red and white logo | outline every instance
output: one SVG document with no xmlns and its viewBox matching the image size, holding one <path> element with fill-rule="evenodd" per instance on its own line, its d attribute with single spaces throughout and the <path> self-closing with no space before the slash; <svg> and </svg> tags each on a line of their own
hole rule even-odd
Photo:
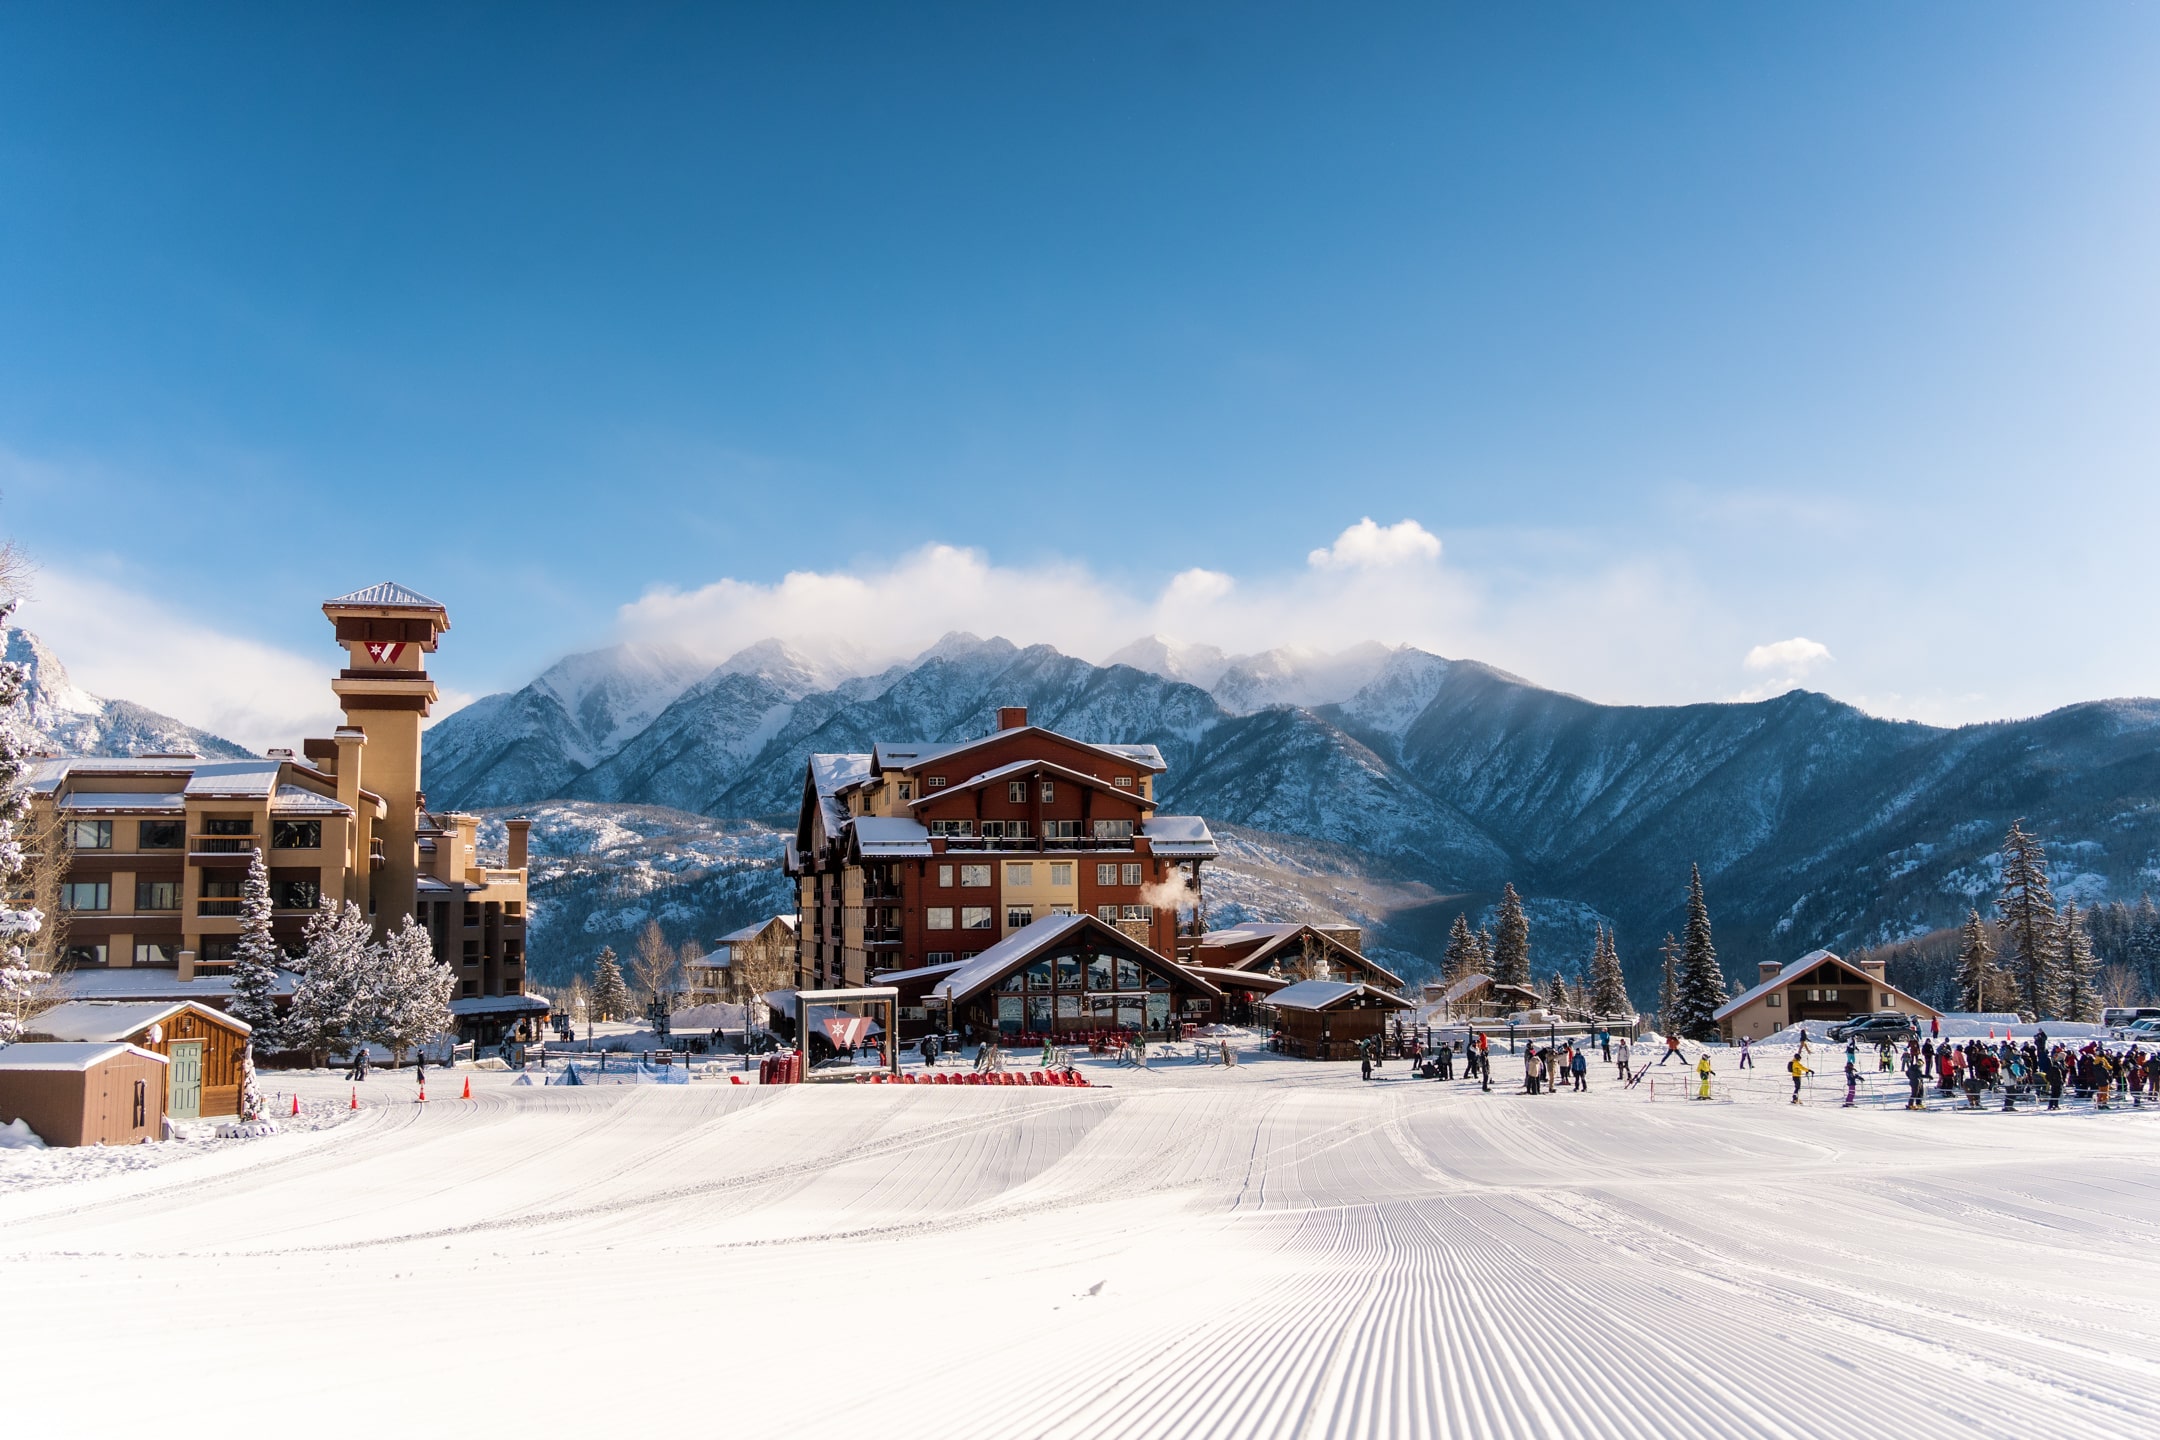
<svg viewBox="0 0 2160 1440">
<path fill-rule="evenodd" d="M 392 664 L 400 657 L 405 646 L 404 642 L 365 642 L 365 648 L 371 660 L 381 664 Z"/>
<path fill-rule="evenodd" d="M 866 1042 L 873 1022 L 869 1017 L 856 1017 L 836 1016 L 822 1019 L 821 1023 L 837 1048 L 851 1049 Z"/>
</svg>

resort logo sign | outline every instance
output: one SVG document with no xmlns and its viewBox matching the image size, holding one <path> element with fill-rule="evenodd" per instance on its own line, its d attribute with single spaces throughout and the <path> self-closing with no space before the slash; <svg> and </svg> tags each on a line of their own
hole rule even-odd
<svg viewBox="0 0 2160 1440">
<path fill-rule="evenodd" d="M 405 647 L 405 642 L 386 642 L 365 642 L 365 648 L 371 660 L 380 664 L 395 663 Z"/>
<path fill-rule="evenodd" d="M 835 1016 L 824 1018 L 820 1022 L 837 1049 L 851 1050 L 866 1042 L 872 1022 L 872 1018 L 865 1016 Z"/>
</svg>

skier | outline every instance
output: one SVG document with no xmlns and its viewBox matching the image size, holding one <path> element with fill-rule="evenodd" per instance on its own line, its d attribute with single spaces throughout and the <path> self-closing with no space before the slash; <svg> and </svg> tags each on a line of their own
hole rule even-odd
<svg viewBox="0 0 2160 1440">
<path fill-rule="evenodd" d="M 1904 1072 L 1911 1088 L 1906 1110 L 1924 1110 L 1924 1086 L 1927 1072 L 1918 1054 L 1909 1052 Z"/>
<path fill-rule="evenodd" d="M 1696 1099 L 1701 1100 L 1711 1100 L 1711 1076 L 1715 1073 L 1707 1050 L 1705 1050 L 1700 1059 L 1696 1068 L 1699 1079 L 1699 1090 Z"/>
<path fill-rule="evenodd" d="M 1849 1053 L 1845 1065 L 1846 1090 L 1842 1108 L 1852 1108 L 1856 1106 L 1857 1086 L 1859 1071 L 1856 1056 Z"/>
<path fill-rule="evenodd" d="M 1598 1034 L 1598 1039 L 1604 1061 L 1609 1063 L 1613 1060 L 1612 1049 L 1612 1038 L 1608 1030 L 1601 1029 Z"/>
<path fill-rule="evenodd" d="M 1539 1052 L 1535 1044 L 1528 1044 L 1525 1053 L 1525 1073 L 1524 1077 L 1525 1093 L 1532 1095 L 1538 1094 L 1543 1071 Z"/>
<path fill-rule="evenodd" d="M 1738 1068 L 1753 1068 L 1754 1064 L 1749 1039 L 1746 1035 L 1741 1038 Z"/>
<path fill-rule="evenodd" d="M 1477 1037 L 1476 1051 L 1479 1077 L 1481 1086 L 1481 1092 L 1489 1093 L 1491 1089 L 1489 1038 L 1481 1032 Z"/>
<path fill-rule="evenodd" d="M 1628 1040 L 1624 1035 L 1620 1040 L 1616 1049 L 1612 1053 L 1612 1057 L 1617 1063 L 1619 1077 L 1624 1087 L 1632 1084 L 1631 1068 L 1632 1060 L 1632 1051 Z"/>
<path fill-rule="evenodd" d="M 1796 1053 L 1789 1063 L 1787 1068 L 1792 1080 L 1793 1089 L 1790 1103 L 1797 1105 L 1802 1104 L 1801 1093 L 1804 1077 L 1813 1073 L 1805 1064 L 1800 1055 Z"/>
<path fill-rule="evenodd" d="M 1588 1063 L 1586 1051 L 1578 1050 L 1573 1054 L 1570 1064 L 1573 1080 L 1573 1089 L 1579 1093 L 1587 1093 L 1587 1079 Z"/>
<path fill-rule="evenodd" d="M 1680 1054 L 1681 1041 L 1679 1035 L 1668 1033 L 1666 1037 L 1666 1051 L 1657 1064 L 1661 1067 L 1669 1060 L 1678 1056 L 1684 1060 L 1684 1055 Z"/>
</svg>

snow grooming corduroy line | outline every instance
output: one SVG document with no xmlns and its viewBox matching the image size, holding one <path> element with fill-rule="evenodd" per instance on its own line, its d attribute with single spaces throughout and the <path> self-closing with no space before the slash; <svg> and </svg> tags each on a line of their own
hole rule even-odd
<svg viewBox="0 0 2160 1440">
<path fill-rule="evenodd" d="M 882 1072 L 856 1077 L 856 1084 L 904 1084 L 1001 1086 L 1022 1088 L 1055 1087 L 1084 1088 L 1107 1088 L 1090 1081 L 1074 1069 L 1067 1067 L 1021 1071 L 936 1071 L 928 1075 L 906 1070 L 896 1077 Z"/>
</svg>

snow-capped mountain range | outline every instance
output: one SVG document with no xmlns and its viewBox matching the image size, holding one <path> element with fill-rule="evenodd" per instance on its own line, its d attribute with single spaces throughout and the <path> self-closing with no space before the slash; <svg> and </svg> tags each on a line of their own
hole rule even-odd
<svg viewBox="0 0 2160 1440">
<path fill-rule="evenodd" d="M 18 627 L 5 628 L 5 661 L 22 667 L 26 676 L 23 709 L 15 716 L 29 748 L 85 755 L 130 755 L 148 752 L 188 751 L 208 757 L 244 758 L 253 753 L 235 743 L 129 701 L 97 697 L 73 682 L 62 662 L 36 635 Z"/>
<path fill-rule="evenodd" d="M 1225 825 L 1330 844 L 1365 858 L 1372 875 L 1429 887 L 1430 902 L 1399 905 L 1385 920 L 1393 947 L 1437 955 L 1439 934 L 1457 910 L 1481 911 L 1506 880 L 1544 903 L 1551 963 L 1572 970 L 1595 922 L 1618 923 L 1632 981 L 1649 983 L 1660 935 L 1676 926 L 1689 863 L 1702 864 L 1733 972 L 1821 944 L 1847 949 L 1952 924 L 1993 889 L 1992 851 L 2011 819 L 2024 816 L 2051 844 L 2062 889 L 2082 900 L 2134 895 L 2160 878 L 2160 701 L 2096 701 L 2025 721 L 1945 729 L 1877 719 L 1826 696 L 1798 691 L 1760 703 L 1609 707 L 1552 691 L 1480 663 L 1370 645 L 1326 656 L 1282 650 L 1238 658 L 1149 637 L 1098 666 L 1048 648 L 955 634 L 905 665 L 844 679 L 771 641 L 700 673 L 686 659 L 626 648 L 573 657 L 517 693 L 490 697 L 439 723 L 426 737 L 430 801 L 474 809 L 562 801 L 651 806 L 730 819 L 791 820 L 808 753 L 865 750 L 875 739 L 953 739 L 988 731 L 997 705 L 1026 704 L 1036 722 L 1077 736 L 1156 742 L 1170 763 L 1162 803 Z"/>
</svg>

